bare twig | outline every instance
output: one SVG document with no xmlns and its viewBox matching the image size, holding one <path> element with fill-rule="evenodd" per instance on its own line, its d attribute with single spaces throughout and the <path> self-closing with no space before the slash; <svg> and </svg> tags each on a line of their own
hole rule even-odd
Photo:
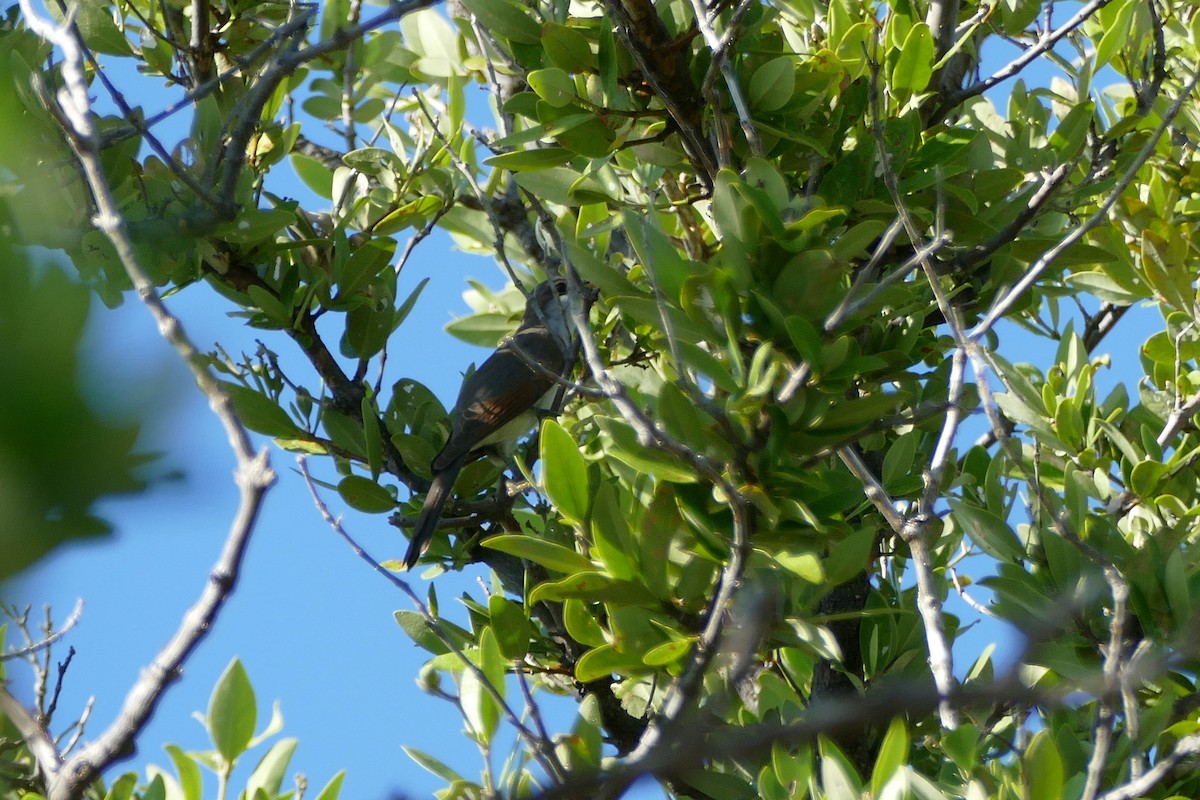
<svg viewBox="0 0 1200 800">
<path fill-rule="evenodd" d="M 0 662 L 14 658 L 23 658 L 45 649 L 57 642 L 68 632 L 75 627 L 82 615 L 84 604 L 82 598 L 79 598 L 67 618 L 57 630 L 50 632 L 38 641 L 30 643 L 23 647 L 10 650 L 0 653 Z"/>
<path fill-rule="evenodd" d="M 950 109 L 967 99 L 983 93 L 997 84 L 1020 73 L 1026 66 L 1048 51 L 1064 37 L 1081 25 L 1112 0 L 1091 0 L 1057 29 L 1039 38 L 1038 42 L 1024 51 L 1021 55 L 994 73 L 989 77 L 948 96 L 944 105 Z"/>
<path fill-rule="evenodd" d="M 1180 739 L 1173 750 L 1159 761 L 1154 767 L 1127 783 L 1100 796 L 1099 800 L 1133 800 L 1146 794 L 1156 785 L 1170 774 L 1183 760 L 1200 754 L 1200 735 L 1193 734 Z"/>
<path fill-rule="evenodd" d="M 720 108 L 713 87 L 716 74 L 721 73 L 744 135 L 753 153 L 761 157 L 763 153 L 762 143 L 753 122 L 749 106 L 729 57 L 729 47 L 737 28 L 736 22 L 731 24 L 725 35 L 718 36 L 712 22 L 713 14 L 702 0 L 690 0 L 697 26 L 712 54 L 712 61 L 702 85 L 702 92 L 709 100 L 715 110 Z M 718 155 L 718 167 L 729 167 L 732 147 L 723 135 Z"/>
<path fill-rule="evenodd" d="M 30 28 L 58 47 L 63 53 L 62 72 L 65 84 L 54 102 L 63 117 L 64 131 L 81 165 L 97 209 L 95 223 L 110 240 L 136 291 L 158 324 L 159 331 L 193 373 L 194 378 L 224 427 L 238 463 L 235 475 L 242 497 L 220 556 L 201 595 L 182 618 L 179 628 L 130 690 L 116 719 L 97 737 L 64 763 L 41 749 L 40 767 L 47 776 L 48 800 L 65 800 L 76 797 L 105 768 L 134 751 L 136 740 L 184 662 L 208 632 L 238 578 L 245 549 L 256 522 L 264 494 L 275 479 L 265 450 L 258 454 L 219 381 L 209 371 L 177 318 L 168 311 L 141 265 L 103 171 L 84 73 L 83 44 L 71 33 L 69 17 L 65 26 L 55 26 L 38 15 L 29 0 L 21 0 L 22 13 Z"/>
<path fill-rule="evenodd" d="M 942 471 L 960 421 L 957 405 L 962 389 L 963 353 L 966 342 L 956 307 L 952 306 L 941 287 L 941 280 L 929 254 L 919 260 L 932 294 L 957 344 L 949 388 L 947 417 L 930 468 L 925 475 L 925 488 L 915 513 L 908 515 L 899 531 L 901 538 L 909 545 L 917 586 L 917 607 L 923 622 L 928 660 L 939 696 L 938 711 L 943 728 L 954 729 L 958 724 L 958 713 L 948 699 L 957 686 L 953 670 L 953 655 L 948 639 L 942 614 L 942 598 L 934 576 L 930 542 L 937 517 L 934 511 Z M 922 232 L 900 193 L 884 134 L 879 81 L 880 64 L 872 57 L 869 100 L 872 119 L 872 130 L 879 156 L 883 180 L 905 230 L 915 247 L 923 240 Z M 938 224 L 934 241 L 943 238 L 939 203 Z"/>
<path fill-rule="evenodd" d="M 566 772 L 556 753 L 550 740 L 529 729 L 509 705 L 497 687 L 493 685 L 487 676 L 463 651 L 457 642 L 444 631 L 439 622 L 407 582 L 384 567 L 359 544 L 333 515 L 319 494 L 315 483 L 307 469 L 306 459 L 297 456 L 297 463 L 318 511 L 326 522 L 349 547 L 376 572 L 401 591 L 414 605 L 436 637 L 460 660 L 466 670 L 471 671 L 521 738 L 526 742 L 534 756 L 547 773 L 560 781 Z"/>
<path fill-rule="evenodd" d="M 862 484 L 867 498 L 897 535 L 902 532 L 905 522 L 904 516 L 900 513 L 880 482 L 862 460 L 856 449 L 847 445 L 838 449 L 837 454 L 847 468 Z"/>
</svg>

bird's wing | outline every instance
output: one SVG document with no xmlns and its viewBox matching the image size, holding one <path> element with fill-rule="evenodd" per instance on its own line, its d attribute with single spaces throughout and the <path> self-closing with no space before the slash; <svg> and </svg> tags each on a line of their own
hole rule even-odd
<svg viewBox="0 0 1200 800">
<path fill-rule="evenodd" d="M 557 342 L 543 326 L 533 326 L 521 330 L 494 352 L 464 383 L 459 395 L 450 438 L 431 466 L 436 471 L 465 455 L 492 434 L 533 406 L 554 384 L 553 379 L 527 365 L 526 359 L 542 365 L 552 373 L 560 372 L 564 363 L 564 356 Z"/>
</svg>

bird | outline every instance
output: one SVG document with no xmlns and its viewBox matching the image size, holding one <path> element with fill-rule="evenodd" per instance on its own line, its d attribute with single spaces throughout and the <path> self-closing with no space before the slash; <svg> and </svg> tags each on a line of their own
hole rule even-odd
<svg viewBox="0 0 1200 800">
<path fill-rule="evenodd" d="M 412 532 L 404 563 L 411 570 L 432 537 L 458 474 L 471 456 L 487 446 L 513 442 L 536 424 L 536 408 L 540 400 L 554 388 L 567 363 L 567 354 L 571 352 L 572 339 L 565 306 L 567 288 L 565 279 L 557 277 L 537 285 L 528 299 L 521 325 L 462 384 L 451 419 L 451 432 L 445 445 L 431 462 L 432 482 Z"/>
</svg>

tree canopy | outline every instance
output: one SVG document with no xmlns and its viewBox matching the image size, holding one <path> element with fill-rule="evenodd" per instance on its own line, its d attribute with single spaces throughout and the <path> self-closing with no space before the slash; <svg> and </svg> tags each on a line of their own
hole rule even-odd
<svg viewBox="0 0 1200 800">
<path fill-rule="evenodd" d="M 416 748 L 411 757 L 447 781 L 442 797 L 617 797 L 648 774 L 679 798 L 1131 798 L 1199 795 L 1196 684 L 1198 439 L 1197 166 L 1200 15 L 1192 5 L 1154 0 L 931 2 L 624 0 L 401 0 L 376 5 L 355 0 L 124 0 L 35 6 L 25 0 L 0 25 L 0 163 L 5 173 L 0 222 L 16 263 L 32 244 L 62 253 L 103 304 L 144 301 L 227 427 L 243 499 L 214 579 L 112 728 L 64 753 L 42 708 L 29 712 L 0 686 L 0 796 L 199 798 L 197 763 L 218 770 L 252 743 L 254 694 L 237 661 L 219 685 L 207 720 L 216 750 L 206 758 L 173 751 L 175 778 L 147 783 L 113 773 L 175 671 L 217 617 L 274 474 L 250 431 L 306 458 L 317 507 L 351 543 L 357 524 L 411 529 L 449 426 L 448 409 L 404 368 L 424 334 L 403 325 L 422 292 L 401 296 L 396 280 L 436 228 L 497 265 L 511 285 L 499 293 L 474 284 L 474 311 L 447 330 L 489 348 L 514 329 L 531 288 L 549 275 L 566 277 L 580 365 L 562 380 L 558 406 L 506 464 L 487 458 L 467 465 L 422 568 L 432 574 L 484 564 L 492 583 L 451 610 L 415 594 L 396 561 L 375 565 L 410 598 L 395 615 L 401 630 L 430 653 L 421 686 L 456 706 L 485 767 L 463 776 Z M 3 519 L 30 548 L 2 577 L 63 539 L 104 529 L 89 511 L 96 495 L 140 488 L 121 471 L 78 477 L 79 497 L 34 503 Z M 265 342 L 257 354 L 202 353 L 184 336 L 163 295 L 216 291 Z M 0 287 L 0 332 L 19 330 L 32 297 L 75 320 L 82 306 L 57 273 L 29 278 L 15 268 Z M 992 647 L 965 648 L 959 636 L 975 621 L 1020 631 L 1020 650 L 997 663 Z M 15 403 L 0 448 L 23 454 L 22 479 L 55 472 L 9 422 L 32 414 Z M 165 87 L 170 106 L 146 109 L 110 67 L 127 63 Z M 537 708 L 551 694 L 575 698 L 580 712 L 569 730 L 547 730 Z M 285 752 L 277 753 L 246 796 L 280 797 Z M 135 431 L 107 429 L 82 424 L 125 463 Z M 1117 335 L 1142 341 L 1137 363 L 1116 363 L 1107 353 Z M 73 411 L 73 388 L 27 384 Z M 168 118 L 185 118 L 189 133 L 174 142 L 159 134 Z M 39 368 L 10 331 L 0 351 Z M 328 503 L 376 515 L 339 524 Z M 513 757 L 497 768 L 492 748 L 514 736 Z M 308 362 L 303 376 L 279 366 L 283 352 Z"/>
</svg>

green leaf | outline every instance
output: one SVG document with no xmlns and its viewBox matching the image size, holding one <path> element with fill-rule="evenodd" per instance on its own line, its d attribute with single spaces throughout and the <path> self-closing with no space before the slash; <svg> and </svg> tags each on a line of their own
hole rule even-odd
<svg viewBox="0 0 1200 800">
<path fill-rule="evenodd" d="M 576 573 L 554 582 L 545 582 L 538 585 L 530 594 L 528 602 L 533 603 L 545 601 L 553 602 L 572 599 L 630 604 L 653 605 L 657 602 L 643 584 L 632 581 L 618 581 L 605 574 L 593 571 Z"/>
<path fill-rule="evenodd" d="M 1061 797 L 1064 783 L 1064 768 L 1061 756 L 1049 731 L 1043 730 L 1035 734 L 1022 760 L 1022 769 L 1028 789 L 1028 800 L 1057 800 Z"/>
<path fill-rule="evenodd" d="M 251 300 L 275 326 L 282 328 L 289 327 L 291 323 L 291 316 L 290 309 L 286 308 L 275 294 L 259 285 L 251 285 L 245 290 Z"/>
<path fill-rule="evenodd" d="M 211 696 L 207 718 L 207 724 L 212 741 L 226 763 L 234 763 L 242 754 L 253 737 L 256 720 L 256 701 L 254 691 L 244 667 L 238 658 L 234 658 L 220 678 Z"/>
<path fill-rule="evenodd" d="M 594 566 L 590 560 L 571 549 L 555 543 L 523 534 L 503 534 L 485 539 L 481 542 L 482 546 L 528 560 L 555 571 L 569 573 L 593 570 Z"/>
<path fill-rule="evenodd" d="M 426 619 L 419 611 L 399 610 L 394 613 L 394 618 L 402 630 L 416 644 L 423 649 L 435 655 L 442 655 L 452 651 L 435 633 Z M 446 620 L 439 620 L 439 625 L 444 633 L 461 645 L 473 639 L 471 634 Z"/>
<path fill-rule="evenodd" d="M 910 741 L 905 721 L 901 716 L 892 720 L 876 758 L 871 780 L 872 797 L 881 797 L 883 789 L 890 778 L 908 761 Z"/>
<path fill-rule="evenodd" d="M 593 501 L 589 522 L 592 535 L 592 554 L 602 563 L 609 574 L 621 580 L 633 580 L 638 576 L 632 556 L 634 551 L 630 539 L 629 522 L 622 512 L 618 500 L 616 487 L 611 483 L 601 483 Z"/>
<path fill-rule="evenodd" d="M 1025 556 L 1025 550 L 1017 536 L 1003 519 L 989 511 L 957 499 L 951 498 L 947 501 L 952 509 L 951 514 L 954 519 L 980 549 L 994 558 L 1011 561 L 1021 561 Z"/>
<path fill-rule="evenodd" d="M 1104 27 L 1103 34 L 1096 46 L 1094 58 L 1093 73 L 1109 63 L 1118 52 L 1126 45 L 1129 35 L 1133 13 L 1139 4 L 1136 0 L 1125 0 L 1113 4 L 1116 10 L 1115 18 Z M 1106 9 L 1105 17 L 1112 13 L 1112 9 Z"/>
<path fill-rule="evenodd" d="M 530 88 L 543 100 L 555 108 L 563 108 L 572 104 L 576 98 L 575 81 L 563 70 L 556 68 L 548 68 L 530 72 L 527 77 Z"/>
<path fill-rule="evenodd" d="M 153 776 L 148 786 L 140 793 L 139 800 L 166 800 L 166 785 L 163 773 L 157 772 Z"/>
<path fill-rule="evenodd" d="M 862 794 L 861 781 L 849 761 L 831 741 L 821 737 L 818 742 L 822 756 L 819 761 L 820 782 L 824 792 L 824 797 L 828 800 L 858 800 Z"/>
<path fill-rule="evenodd" d="M 388 491 L 371 479 L 356 475 L 348 475 L 339 482 L 337 489 L 340 496 L 352 508 L 367 513 L 386 513 L 396 508 L 396 501 Z"/>
<path fill-rule="evenodd" d="M 825 577 L 821 562 L 816 553 L 809 551 L 784 550 L 776 553 L 774 557 L 777 563 L 791 574 L 813 585 L 818 585 L 822 583 Z"/>
<path fill-rule="evenodd" d="M 383 269 L 387 268 L 395 247 L 395 240 L 386 240 L 386 245 L 370 242 L 357 248 L 335 273 L 339 299 L 356 292 L 370 285 Z"/>
<path fill-rule="evenodd" d="M 892 74 L 892 85 L 894 89 L 907 90 L 915 93 L 923 91 L 931 78 L 934 58 L 934 41 L 928 25 L 923 22 L 918 22 L 913 25 L 906 38 Z"/>
<path fill-rule="evenodd" d="M 620 653 L 612 644 L 606 644 L 588 651 L 577 662 L 575 668 L 575 677 L 581 684 L 608 677 L 614 673 L 627 676 L 647 672 L 648 668 L 643 662 L 642 658 L 635 653 Z"/>
<path fill-rule="evenodd" d="M 549 169 L 566 163 L 576 155 L 564 147 L 542 147 L 537 149 L 518 150 L 493 156 L 483 160 L 486 165 L 515 172 Z"/>
<path fill-rule="evenodd" d="M 436 195 L 424 195 L 400 206 L 391 211 L 379 220 L 373 227 L 373 233 L 377 236 L 389 236 L 410 227 L 421 227 L 425 225 L 427 220 L 444 207 L 444 201 Z"/>
<path fill-rule="evenodd" d="M 240 418 L 247 428 L 255 432 L 273 437 L 292 438 L 299 436 L 300 431 L 287 413 L 278 404 L 255 389 L 238 384 L 222 382 L 222 387 L 229 396 Z"/>
<path fill-rule="evenodd" d="M 541 46 L 553 64 L 568 73 L 577 73 L 596 70 L 598 60 L 584 35 L 574 28 L 551 22 L 543 24 L 541 35 Z"/>
<path fill-rule="evenodd" d="M 295 173 L 308 188 L 320 197 L 326 200 L 332 200 L 333 173 L 325 164 L 318 160 L 309 156 L 294 152 L 290 156 L 290 160 Z"/>
<path fill-rule="evenodd" d="M 873 528 L 863 527 L 835 544 L 823 562 L 826 578 L 830 585 L 839 585 L 867 568 L 873 552 L 877 534 Z"/>
<path fill-rule="evenodd" d="M 693 636 L 685 639 L 670 641 L 653 647 L 648 650 L 643 658 L 643 662 L 649 666 L 665 666 L 677 662 L 688 654 L 693 644 L 700 638 Z"/>
<path fill-rule="evenodd" d="M 660 479 L 680 483 L 691 483 L 696 481 L 695 473 L 673 457 L 657 449 L 644 447 L 638 442 L 637 435 L 624 421 L 613 418 L 596 416 L 595 418 L 601 429 L 601 438 L 608 453 L 617 459 L 640 471 L 654 475 Z"/>
<path fill-rule="evenodd" d="M 298 742 L 296 738 L 285 738 L 275 743 L 263 757 L 247 780 L 247 794 L 252 798 L 260 789 L 270 797 L 278 796 L 287 769 Z"/>
<path fill-rule="evenodd" d="M 543 420 L 540 438 L 540 457 L 543 462 L 542 480 L 546 493 L 558 512 L 574 525 L 582 525 L 587 516 L 588 505 L 591 494 L 586 463 L 573 437 L 554 419 Z"/>
<path fill-rule="evenodd" d="M 169 755 L 175 767 L 179 784 L 183 794 L 183 800 L 201 800 L 202 794 L 202 779 L 199 766 L 196 761 L 175 744 L 167 744 L 164 748 Z"/>
<path fill-rule="evenodd" d="M 468 669 L 464 670 L 460 679 L 460 700 L 464 715 L 479 742 L 488 742 L 495 733 L 500 719 L 500 709 L 496 699 L 488 689 L 488 684 L 503 697 L 504 691 L 504 671 L 503 658 L 493 632 L 489 626 L 484 628 L 480 636 L 479 659 L 479 671 Z"/>
<path fill-rule="evenodd" d="M 345 770 L 338 772 L 326 785 L 317 796 L 315 800 L 338 800 L 343 782 L 345 778 Z"/>
<path fill-rule="evenodd" d="M 885 488 L 894 492 L 898 484 L 912 475 L 917 443 L 917 433 L 910 431 L 898 437 L 885 456 L 881 472 L 881 478 Z"/>
<path fill-rule="evenodd" d="M 522 606 L 498 594 L 491 594 L 488 599 L 488 608 L 491 621 L 490 629 L 494 633 L 504 657 L 510 660 L 519 660 L 524 658 L 529 648 L 532 627 Z"/>
<path fill-rule="evenodd" d="M 383 465 L 382 441 L 379 418 L 376 412 L 371 398 L 364 396 L 361 402 L 361 411 L 363 422 L 365 444 L 369 469 L 370 469 L 372 481 L 378 481 Z"/>
<path fill-rule="evenodd" d="M 613 202 L 613 198 L 594 176 L 588 175 L 581 176 L 574 170 L 560 167 L 550 169 L 516 173 L 514 178 L 521 188 L 541 198 L 545 201 L 566 206 L 577 206 L 597 202 Z"/>
<path fill-rule="evenodd" d="M 347 315 L 346 325 L 341 342 L 342 350 L 345 355 L 362 359 L 369 359 L 382 350 L 395 326 L 395 315 L 390 303 L 375 303 L 361 305 L 351 310 Z"/>
<path fill-rule="evenodd" d="M 749 82 L 749 98 L 751 109 L 760 112 L 770 112 L 779 110 L 790 101 L 795 88 L 796 57 L 789 55 L 783 55 L 770 60 L 756 69 Z"/>
<path fill-rule="evenodd" d="M 403 164 L 397 156 L 387 149 L 376 147 L 365 147 L 347 153 L 342 156 L 343 163 L 355 170 L 375 177 L 385 170 L 403 169 Z"/>
<path fill-rule="evenodd" d="M 420 766 L 440 778 L 448 782 L 460 782 L 465 780 L 462 776 L 439 760 L 419 750 L 406 746 L 401 746 L 405 753 Z"/>
<path fill-rule="evenodd" d="M 1159 461 L 1151 460 L 1145 460 L 1135 464 L 1130 473 L 1130 488 L 1136 496 L 1146 500 L 1153 498 L 1162 480 L 1168 475 L 1169 471 L 1167 467 Z"/>
<path fill-rule="evenodd" d="M 232 221 L 217 227 L 215 234 L 230 242 L 245 244 L 253 244 L 268 238 L 281 231 L 295 220 L 295 211 L 287 208 L 265 209 L 247 208 Z"/>
<path fill-rule="evenodd" d="M 104 800 L 128 800 L 132 795 L 133 791 L 137 784 L 137 773 L 125 773 L 112 782 L 111 786 Z M 21 797 L 21 800 L 29 800 L 29 795 Z"/>
<path fill-rule="evenodd" d="M 583 601 L 572 598 L 563 601 L 563 620 L 568 633 L 575 641 L 588 646 L 600 646 L 608 643 L 608 639 L 603 629 L 596 620 L 595 616 L 589 611 Z"/>
<path fill-rule="evenodd" d="M 1181 630 L 1185 628 L 1193 618 L 1194 606 L 1189 589 L 1187 571 L 1182 554 L 1177 550 L 1172 550 L 1167 557 L 1163 572 L 1162 584 L 1175 625 Z"/>
<path fill-rule="evenodd" d="M 964 723 L 954 730 L 945 732 L 942 736 L 941 743 L 944 751 L 958 767 L 966 772 L 972 771 L 977 763 L 978 748 L 980 732 L 976 726 L 970 723 Z"/>
<path fill-rule="evenodd" d="M 1059 122 L 1050 138 L 1051 147 L 1056 151 L 1060 161 L 1069 161 L 1077 155 L 1083 146 L 1093 123 L 1094 105 L 1090 102 L 1083 102 L 1073 106 Z"/>
<path fill-rule="evenodd" d="M 498 35 L 512 42 L 524 44 L 538 44 L 541 39 L 541 29 L 537 22 L 527 14 L 521 6 L 509 0 L 463 0 L 463 4 L 476 18 L 489 33 Z"/>
<path fill-rule="evenodd" d="M 1067 284 L 1075 289 L 1080 293 L 1093 295 L 1100 301 L 1122 306 L 1131 305 L 1147 298 L 1147 294 L 1130 291 L 1118 283 L 1105 272 L 1095 271 L 1074 272 L 1066 278 Z"/>
</svg>

